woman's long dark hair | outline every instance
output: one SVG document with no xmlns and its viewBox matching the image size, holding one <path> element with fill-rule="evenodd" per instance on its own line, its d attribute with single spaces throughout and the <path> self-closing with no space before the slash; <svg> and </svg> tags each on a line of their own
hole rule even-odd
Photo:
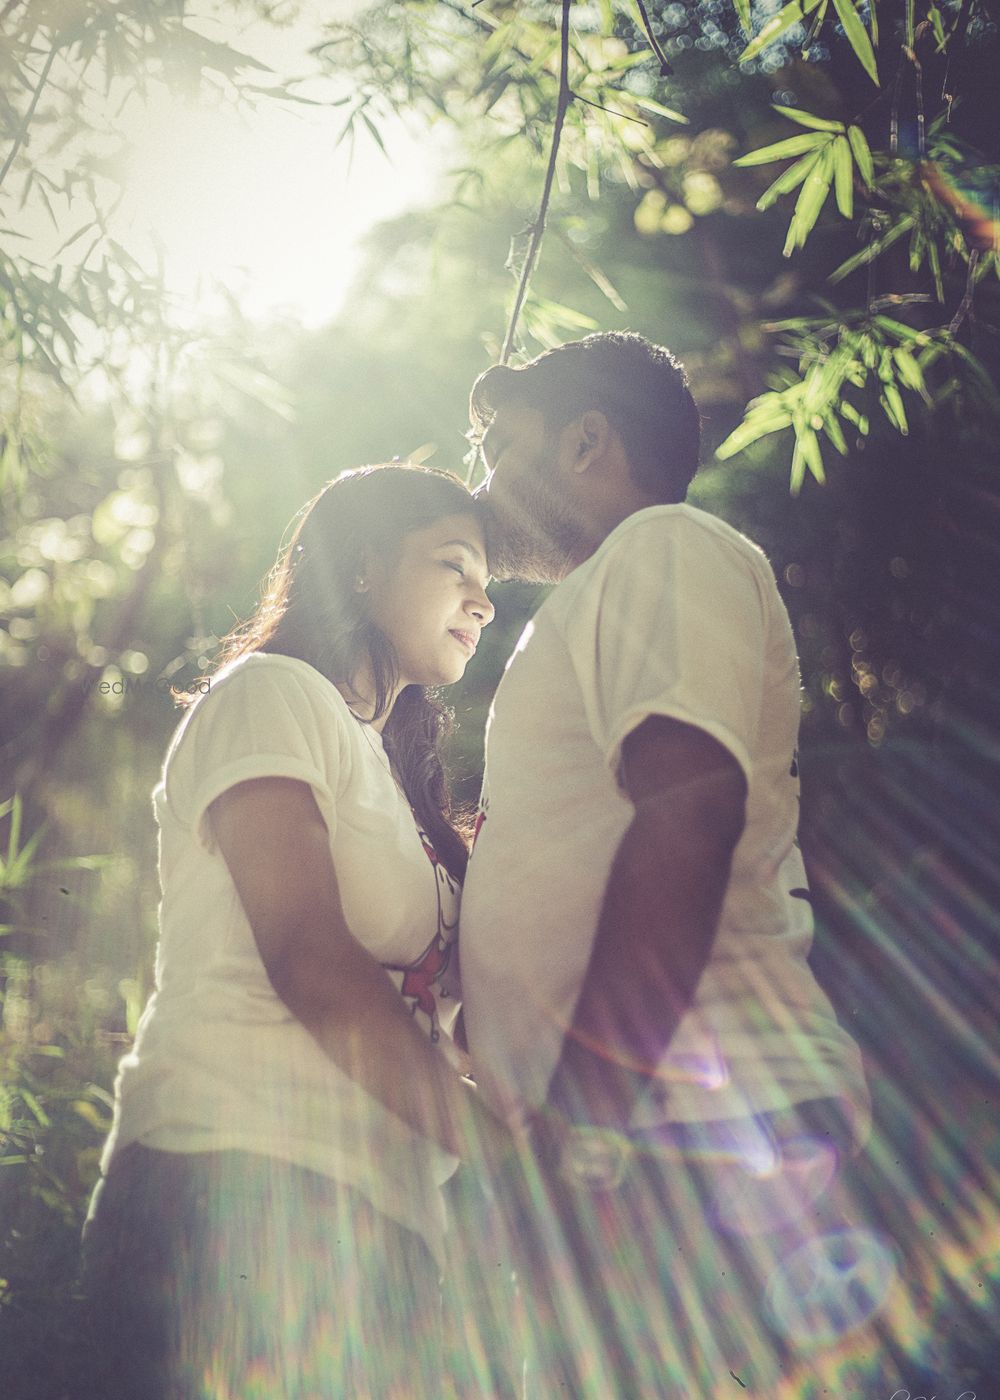
<svg viewBox="0 0 1000 1400">
<path fill-rule="evenodd" d="M 404 535 L 451 514 L 479 512 L 469 490 L 455 475 L 429 468 L 393 464 L 357 469 L 327 484 L 300 513 L 295 531 L 269 576 L 256 614 L 224 638 L 216 670 L 252 652 L 279 654 L 305 660 L 334 684 L 352 684 L 367 660 L 375 686 L 373 719 L 382 717 L 391 704 L 399 669 L 393 646 L 367 615 L 366 594 L 355 587 L 376 560 L 390 566 L 400 557 Z M 468 853 L 464 824 L 453 808 L 440 748 L 452 725 L 452 714 L 424 687 L 409 685 L 400 692 L 383 729 L 383 743 L 417 819 L 432 842 L 440 860 L 456 880 L 464 879 Z"/>
</svg>

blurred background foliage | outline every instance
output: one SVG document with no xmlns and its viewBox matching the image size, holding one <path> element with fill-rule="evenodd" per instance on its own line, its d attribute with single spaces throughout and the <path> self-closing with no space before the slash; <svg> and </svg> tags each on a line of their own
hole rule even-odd
<svg viewBox="0 0 1000 1400">
<path fill-rule="evenodd" d="M 989 1371 L 983 1278 L 996 1279 L 997 1224 L 968 1222 L 997 1185 L 995 1003 L 988 969 L 997 930 L 996 784 L 998 227 L 997 15 L 988 1 L 754 4 L 701 0 L 638 9 L 616 0 L 571 5 L 570 89 L 549 207 L 538 209 L 559 91 L 559 4 L 437 1 L 342 6 L 322 15 L 298 73 L 329 80 L 339 139 L 370 152 L 399 113 L 418 130 L 446 127 L 453 162 L 437 204 L 372 227 L 349 297 L 331 323 L 306 331 L 293 317 L 249 318 L 225 289 L 197 311 L 169 290 L 161 263 L 142 265 L 108 230 L 123 177 L 117 115 L 155 80 L 185 96 L 232 104 L 305 101 L 297 81 L 205 33 L 205 15 L 246 12 L 280 29 L 301 7 L 267 3 L 191 6 L 159 0 L 10 0 L 0 8 L 0 868 L 0 1391 L 16 1398 L 72 1394 L 74 1308 L 76 1239 L 109 1116 L 113 1071 L 151 985 L 157 894 L 150 794 L 175 718 L 168 685 L 193 686 L 228 627 L 249 613 L 289 518 L 323 482 L 346 467 L 400 456 L 475 473 L 464 436 L 469 383 L 500 351 L 532 231 L 545 214 L 545 240 L 513 338 L 519 355 L 598 329 L 633 328 L 668 344 L 686 361 L 706 425 L 705 463 L 691 498 L 748 532 L 771 558 L 794 623 L 804 669 L 803 838 L 818 896 L 817 968 L 868 1057 L 878 1110 L 907 1142 L 889 1207 L 915 1283 L 904 1320 L 886 1334 L 906 1386 Z M 475 800 L 488 699 L 538 591 L 507 584 L 494 590 L 499 616 L 454 702 L 459 723 L 452 754 L 460 793 Z M 963 1184 L 968 1201 L 951 1256 L 928 1241 L 920 1203 Z M 48 220 L 61 251 L 39 261 L 22 229 L 27 215 Z"/>
</svg>

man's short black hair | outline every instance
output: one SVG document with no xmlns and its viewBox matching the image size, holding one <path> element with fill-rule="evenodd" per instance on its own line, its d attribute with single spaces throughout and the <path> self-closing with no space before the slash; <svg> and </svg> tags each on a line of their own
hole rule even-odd
<svg viewBox="0 0 1000 1400">
<path fill-rule="evenodd" d="M 518 367 L 495 365 L 478 377 L 470 394 L 470 416 L 474 432 L 482 437 L 499 407 L 514 401 L 542 411 L 548 429 L 557 431 L 589 409 L 602 410 L 622 439 L 636 485 L 662 503 L 681 502 L 698 467 L 700 417 L 682 365 L 669 350 L 634 332 L 602 332 L 551 349 Z"/>
</svg>

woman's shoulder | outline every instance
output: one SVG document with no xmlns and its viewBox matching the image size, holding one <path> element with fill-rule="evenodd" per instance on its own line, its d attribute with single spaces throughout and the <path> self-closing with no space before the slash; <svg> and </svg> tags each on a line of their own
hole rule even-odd
<svg viewBox="0 0 1000 1400">
<path fill-rule="evenodd" d="M 252 693 L 278 692 L 292 700 L 297 696 L 326 707 L 347 721 L 352 715 L 338 688 L 313 665 L 301 659 L 283 654 L 257 651 L 238 657 L 207 678 L 205 690 L 191 708 L 191 713 L 197 714 L 213 696 L 227 695 L 232 698 L 245 691 Z"/>
<path fill-rule="evenodd" d="M 165 761 L 170 762 L 182 747 L 188 749 L 192 735 L 206 731 L 216 737 L 232 725 L 245 726 L 250 711 L 261 719 L 268 713 L 273 721 L 280 716 L 296 714 L 349 733 L 356 725 L 351 712 L 338 688 L 315 667 L 301 659 L 276 653 L 254 652 L 235 659 L 207 678 L 204 689 L 182 717 L 171 739 Z"/>
</svg>

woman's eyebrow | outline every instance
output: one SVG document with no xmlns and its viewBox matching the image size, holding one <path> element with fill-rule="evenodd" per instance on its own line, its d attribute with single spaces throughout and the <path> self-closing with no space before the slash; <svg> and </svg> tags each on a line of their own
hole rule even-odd
<svg viewBox="0 0 1000 1400">
<path fill-rule="evenodd" d="M 438 548 L 443 549 L 454 546 L 459 546 L 463 548 L 479 561 L 484 564 L 486 562 L 482 553 L 475 545 L 464 539 L 456 538 L 441 543 Z"/>
</svg>

